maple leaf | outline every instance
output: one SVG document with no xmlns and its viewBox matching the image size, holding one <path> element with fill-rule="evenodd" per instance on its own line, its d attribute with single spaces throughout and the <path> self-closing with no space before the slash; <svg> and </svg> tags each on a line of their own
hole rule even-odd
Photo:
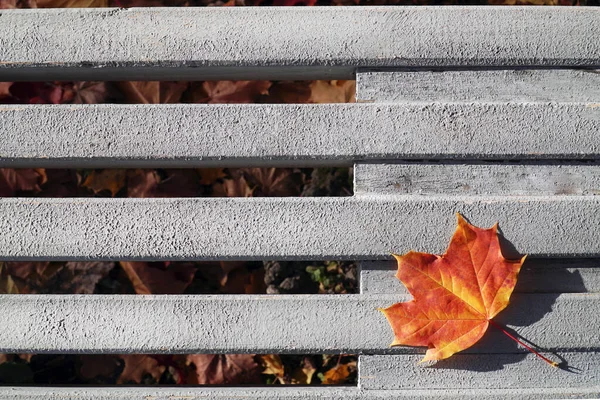
<svg viewBox="0 0 600 400">
<path fill-rule="evenodd" d="M 509 299 L 516 283 L 518 273 L 526 257 L 516 260 L 507 260 L 502 255 L 496 225 L 489 229 L 481 229 L 470 224 L 458 213 L 458 225 L 446 253 L 442 256 L 411 251 L 402 256 L 394 255 L 398 262 L 397 278 L 402 281 L 415 299 L 409 302 L 395 304 L 382 310 L 393 330 L 396 338 L 391 345 L 429 346 L 423 361 L 444 359 L 475 344 L 485 333 L 493 318 L 509 304 Z"/>
</svg>

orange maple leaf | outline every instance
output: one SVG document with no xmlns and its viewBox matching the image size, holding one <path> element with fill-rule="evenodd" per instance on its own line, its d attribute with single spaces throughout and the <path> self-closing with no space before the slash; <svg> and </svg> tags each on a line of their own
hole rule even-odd
<svg viewBox="0 0 600 400">
<path fill-rule="evenodd" d="M 415 300 L 395 304 L 382 310 L 393 330 L 395 337 L 392 345 L 427 346 L 427 351 L 423 361 L 444 359 L 475 344 L 484 334 L 490 324 L 496 325 L 491 319 L 507 306 L 525 256 L 518 260 L 507 260 L 502 255 L 496 225 L 489 229 L 481 229 L 470 224 L 458 213 L 458 225 L 446 253 L 442 256 L 411 251 L 402 256 L 394 255 L 398 262 L 398 271 L 396 276 L 402 281 Z"/>
</svg>

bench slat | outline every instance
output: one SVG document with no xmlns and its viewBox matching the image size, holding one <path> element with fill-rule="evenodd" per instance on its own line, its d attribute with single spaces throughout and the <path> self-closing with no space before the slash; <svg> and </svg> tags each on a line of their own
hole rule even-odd
<svg viewBox="0 0 600 400">
<path fill-rule="evenodd" d="M 600 158 L 600 105 L 592 103 L 471 103 L 402 103 L 396 104 L 262 105 L 161 105 L 5 106 L 0 109 L 0 167 L 112 167 L 212 166 L 291 165 L 351 165 L 353 161 L 363 160 L 440 158 L 445 159 L 497 159 Z"/>
<path fill-rule="evenodd" d="M 458 389 L 481 388 L 499 389 L 520 388 L 583 388 L 596 387 L 600 381 L 600 354 L 596 352 L 558 352 L 558 356 L 564 359 L 572 369 L 568 370 L 553 368 L 532 354 L 473 355 L 459 353 L 428 368 L 419 363 L 421 357 L 417 355 L 369 356 L 361 356 L 360 362 L 361 372 L 359 385 L 364 389 L 370 390 L 395 389 Z M 559 357 L 546 354 L 552 359 L 561 362 Z"/>
<path fill-rule="evenodd" d="M 542 259 L 528 258 L 523 266 L 514 293 L 600 293 L 600 259 Z M 397 294 L 408 294 L 407 288 L 395 277 L 398 264 L 394 261 L 366 261 L 361 263 L 360 281 L 361 293 L 366 294 L 382 293 Z"/>
<path fill-rule="evenodd" d="M 499 164 L 356 164 L 354 172 L 355 180 L 355 194 L 389 194 L 446 195 L 503 195 L 526 196 L 579 195 L 600 195 L 600 165 L 521 165 Z"/>
<path fill-rule="evenodd" d="M 505 399 L 509 400 L 563 398 L 597 398 L 600 391 L 600 386 L 592 386 L 585 388 L 546 388 L 524 389 L 503 389 L 499 390 L 471 388 L 467 389 L 413 390 L 364 390 L 354 387 L 278 387 L 272 386 L 267 388 L 247 387 L 228 388 L 202 387 L 169 387 L 165 388 L 147 387 L 103 387 L 0 387 L 0 398 L 8 400 L 23 400 L 36 399 L 63 400 L 69 398 L 75 398 L 83 400 L 112 400 L 116 399 L 129 400 L 137 399 L 160 400 L 218 400 L 245 399 L 268 400 L 318 400 L 322 399 L 375 400 L 385 400 L 401 398 L 416 399 Z"/>
<path fill-rule="evenodd" d="M 351 79 L 356 67 L 541 66 L 547 67 L 568 66 L 600 67 L 600 61 L 600 11 L 592 8 L 572 8 L 400 7 L 337 7 L 316 9 L 300 8 L 250 8 L 132 9 L 3 10 L 0 28 L 0 80 L 97 80 L 266 79 L 315 79 L 320 78 Z M 228 35 L 235 30 L 235 41 Z"/>
<path fill-rule="evenodd" d="M 500 228 L 519 252 L 533 256 L 600 256 L 600 196 L 545 197 L 451 196 L 428 197 L 422 196 L 361 196 L 341 198 L 197 198 L 175 199 L 121 199 L 81 198 L 50 199 L 34 198 L 0 198 L 0 260 L 160 260 L 293 259 L 389 259 L 391 253 L 401 254 L 412 249 L 438 254 L 443 254 L 456 225 L 455 212 L 460 212 L 476 226 L 489 227 L 499 220 Z M 507 257 L 519 256 L 507 246 L 504 250 Z"/>
<path fill-rule="evenodd" d="M 0 295 L 0 309 L 5 310 L 0 316 L 0 352 L 9 353 L 168 353 L 312 353 L 423 354 L 424 348 L 402 347 L 388 348 L 394 337 L 385 317 L 376 309 L 412 299 L 407 295 L 376 295 L 157 295 L 153 296 L 51 295 Z M 596 317 L 600 312 L 600 294 L 517 294 L 512 296 L 511 305 L 494 320 L 515 329 L 520 334 L 546 349 L 598 349 L 599 343 Z M 483 339 L 466 352 L 489 354 L 516 353 L 525 352 L 500 331 L 490 328 Z"/>
<path fill-rule="evenodd" d="M 385 72 L 361 71 L 357 72 L 357 90 L 356 97 L 358 102 L 368 102 L 387 103 L 413 101 L 433 102 L 438 101 L 467 102 L 484 102 L 488 101 L 505 102 L 533 101 L 542 102 L 566 102 L 575 101 L 600 102 L 600 71 L 594 70 L 506 70 L 420 71 L 391 71 Z"/>
</svg>

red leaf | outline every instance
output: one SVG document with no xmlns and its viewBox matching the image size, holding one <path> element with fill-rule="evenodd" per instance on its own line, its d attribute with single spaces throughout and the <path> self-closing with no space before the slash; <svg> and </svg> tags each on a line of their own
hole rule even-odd
<svg viewBox="0 0 600 400">
<path fill-rule="evenodd" d="M 415 299 L 409 302 L 395 304 L 383 311 L 395 334 L 395 339 L 392 345 L 427 346 L 428 350 L 423 361 L 444 359 L 475 344 L 485 333 L 490 323 L 489 321 L 508 305 L 510 296 L 517 281 L 517 276 L 525 257 L 513 261 L 505 259 L 502 255 L 496 225 L 490 229 L 482 229 L 471 225 L 458 214 L 458 225 L 446 253 L 441 256 L 412 251 L 402 256 L 394 255 L 398 262 L 398 276 Z"/>
</svg>

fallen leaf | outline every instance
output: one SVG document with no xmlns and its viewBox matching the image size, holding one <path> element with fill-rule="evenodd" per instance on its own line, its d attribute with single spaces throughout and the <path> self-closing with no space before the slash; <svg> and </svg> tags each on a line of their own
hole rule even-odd
<svg viewBox="0 0 600 400">
<path fill-rule="evenodd" d="M 127 197 L 142 198 L 149 198 L 156 197 L 158 185 L 161 181 L 160 177 L 155 170 L 136 169 L 127 171 Z"/>
<path fill-rule="evenodd" d="M 20 262 L 8 262 L 4 264 L 6 272 L 16 285 L 20 293 L 32 294 L 37 293 L 70 294 L 93 294 L 97 283 L 109 273 L 115 267 L 113 262 Z"/>
<path fill-rule="evenodd" d="M 88 175 L 82 184 L 82 186 L 92 190 L 96 194 L 105 191 L 109 191 L 113 197 L 125 186 L 127 171 L 123 169 L 105 169 L 100 171 L 94 170 Z"/>
<path fill-rule="evenodd" d="M 245 168 L 241 169 L 229 169 L 232 176 L 241 175 L 249 187 L 252 188 L 252 195 L 255 197 L 266 196 L 271 197 L 298 196 L 302 189 L 304 182 L 303 175 L 299 172 L 291 168 Z"/>
<path fill-rule="evenodd" d="M 356 362 L 351 362 L 344 364 L 338 364 L 334 367 L 324 373 L 324 378 L 322 382 L 323 384 L 338 385 L 345 382 L 351 374 L 352 368 L 356 368 Z"/>
<path fill-rule="evenodd" d="M 0 294 L 19 294 L 19 290 L 13 279 L 10 274 L 7 273 L 4 263 L 0 262 Z M 0 361 L 0 363 L 4 361 Z"/>
<path fill-rule="evenodd" d="M 108 0 L 36 0 L 37 6 L 40 8 L 88 8 L 92 7 L 96 8 L 103 7 L 108 7 Z"/>
<path fill-rule="evenodd" d="M 354 80 L 333 80 L 329 81 L 323 80 L 317 80 L 310 83 L 311 96 L 308 101 L 310 103 L 344 103 L 355 102 L 356 85 Z"/>
<path fill-rule="evenodd" d="M 308 103 L 311 96 L 311 86 L 312 81 L 282 81 L 273 83 L 269 90 L 269 94 L 266 102 L 271 103 L 282 103 L 286 104 L 293 103 Z"/>
<path fill-rule="evenodd" d="M 202 185 L 212 185 L 226 177 L 226 175 L 223 168 L 204 168 L 196 170 L 200 174 L 200 179 L 199 183 Z"/>
<path fill-rule="evenodd" d="M 56 283 L 53 293 L 76 294 L 93 294 L 96 286 L 99 281 L 108 275 L 115 266 L 115 262 L 67 262 L 62 269 L 57 272 Z"/>
<path fill-rule="evenodd" d="M 291 384 L 295 384 L 306 385 L 310 384 L 313 376 L 316 371 L 316 367 L 310 357 L 304 357 L 303 361 L 299 367 L 295 369 L 291 376 Z"/>
<path fill-rule="evenodd" d="M 147 81 L 123 81 L 116 84 L 117 88 L 124 94 L 128 103 L 141 104 L 155 104 L 180 103 L 183 93 L 188 89 L 188 82 Z"/>
<path fill-rule="evenodd" d="M 142 383 L 144 376 L 149 374 L 157 383 L 167 367 L 160 364 L 154 357 L 147 355 L 121 355 L 120 358 L 122 358 L 125 363 L 124 369 L 117 381 L 118 384 L 131 383 Z"/>
<path fill-rule="evenodd" d="M 120 262 L 121 267 L 124 269 L 132 284 L 137 294 L 179 294 L 183 293 L 193 280 L 197 269 L 192 263 L 182 262 L 173 263 L 157 262 Z"/>
<path fill-rule="evenodd" d="M 9 103 L 25 104 L 60 104 L 63 96 L 63 86 L 61 83 L 49 82 L 15 82 L 10 86 L 9 90 L 11 97 Z"/>
<path fill-rule="evenodd" d="M 248 183 L 245 179 L 243 175 L 239 174 L 238 176 L 235 176 L 231 179 L 224 179 L 223 183 L 218 183 L 213 186 L 213 197 L 252 197 L 254 189 L 250 187 Z"/>
<path fill-rule="evenodd" d="M 263 369 L 262 374 L 274 375 L 280 384 L 286 384 L 285 377 L 285 371 L 283 363 L 280 357 L 277 355 L 268 354 L 270 355 L 263 355 L 259 356 Z"/>
<path fill-rule="evenodd" d="M 81 82 L 75 82 L 70 86 L 65 87 L 61 103 L 82 104 L 95 104 L 104 103 L 109 94 L 105 82 L 91 82 L 83 81 Z"/>
<path fill-rule="evenodd" d="M 5 98 L 7 98 L 11 97 L 10 88 L 12 86 L 13 82 L 0 82 L 0 101 Z M 5 7 L 1 6 L 3 5 L 3 0 L 0 0 L 0 9 L 7 8 L 9 8 L 8 3 Z"/>
<path fill-rule="evenodd" d="M 207 81 L 192 84 L 191 91 L 190 102 L 195 103 L 207 103 L 211 104 L 222 103 L 256 103 L 261 97 L 265 96 L 269 93 L 270 81 Z"/>
<path fill-rule="evenodd" d="M 260 383 L 261 368 L 256 362 L 253 354 L 227 354 L 221 355 L 196 354 L 187 356 L 187 364 L 195 364 L 197 384 L 224 385 Z"/>
<path fill-rule="evenodd" d="M 13 196 L 22 191 L 30 191 L 35 193 L 40 192 L 41 188 L 40 186 L 45 183 L 47 179 L 46 174 L 44 169 L 12 169 L 0 168 L 0 196 Z"/>
<path fill-rule="evenodd" d="M 395 304 L 383 311 L 394 332 L 395 338 L 392 345 L 427 346 L 427 351 L 423 361 L 444 359 L 475 344 L 484 334 L 490 324 L 490 320 L 508 305 L 510 296 L 517 281 L 517 277 L 525 257 L 519 260 L 507 260 L 502 256 L 496 225 L 489 229 L 482 229 L 471 225 L 458 213 L 458 225 L 445 254 L 441 256 L 411 251 L 402 256 L 394 255 L 398 262 L 397 277 L 407 288 L 415 299 L 409 302 Z"/>
</svg>

